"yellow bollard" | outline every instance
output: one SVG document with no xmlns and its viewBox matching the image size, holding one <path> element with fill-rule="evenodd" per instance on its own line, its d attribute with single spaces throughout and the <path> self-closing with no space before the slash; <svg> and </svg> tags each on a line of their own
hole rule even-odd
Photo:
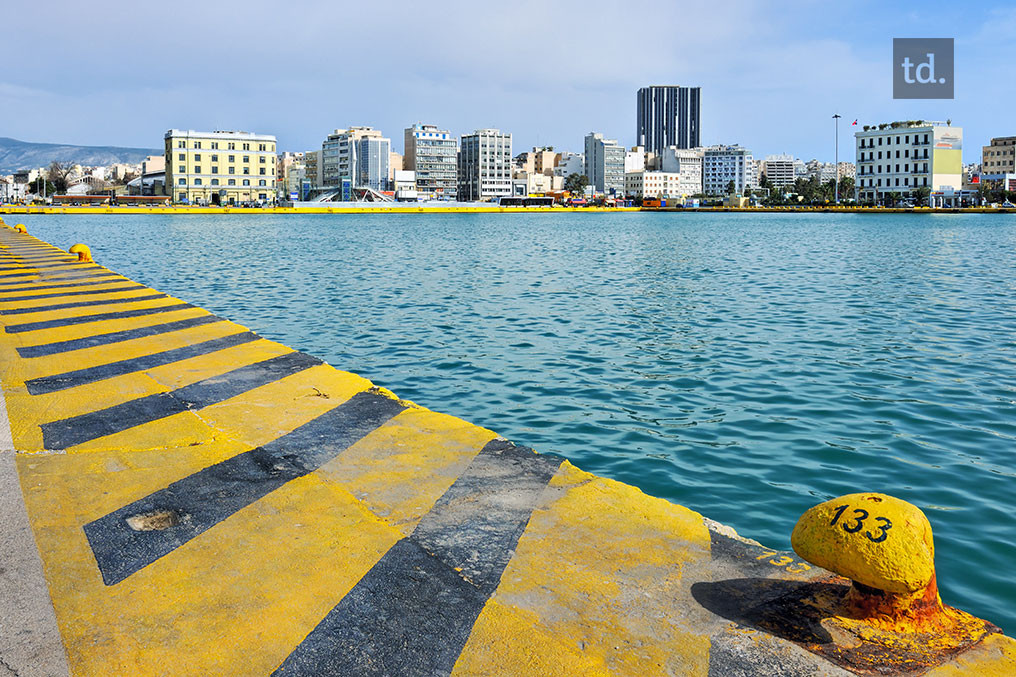
<svg viewBox="0 0 1016 677">
<path fill-rule="evenodd" d="M 27 233 L 27 230 L 24 224 L 17 224 L 14 228 L 15 231 L 19 233 Z"/>
<path fill-rule="evenodd" d="M 69 248 L 69 253 L 74 254 L 78 254 L 78 262 L 91 262 L 93 261 L 89 246 L 78 243 Z"/>
<path fill-rule="evenodd" d="M 858 493 L 843 496 L 815 506 L 803 514 L 794 529 L 791 540 L 795 552 L 808 561 L 870 587 L 893 593 L 911 593 L 925 589 L 934 577 L 934 549 L 931 526 L 923 512 L 909 503 L 884 494 Z"/>
</svg>

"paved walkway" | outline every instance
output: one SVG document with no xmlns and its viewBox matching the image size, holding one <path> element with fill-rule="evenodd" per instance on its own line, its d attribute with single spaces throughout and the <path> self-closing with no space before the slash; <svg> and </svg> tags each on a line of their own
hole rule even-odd
<svg viewBox="0 0 1016 677">
<path fill-rule="evenodd" d="M 841 650 L 806 601 L 815 594 L 841 595 L 848 583 L 787 553 L 762 548 L 693 512 L 500 438 L 494 432 L 402 400 L 355 374 L 343 372 L 176 298 L 167 296 L 28 236 L 0 228 L 0 376 L 10 426 L 0 426 L 0 675 L 159 675 L 837 675 L 860 674 L 880 661 Z M 972 646 L 917 663 L 887 655 L 886 674 L 949 674 L 961 665 L 987 675 L 1016 673 L 1014 643 L 1000 634 Z"/>
</svg>

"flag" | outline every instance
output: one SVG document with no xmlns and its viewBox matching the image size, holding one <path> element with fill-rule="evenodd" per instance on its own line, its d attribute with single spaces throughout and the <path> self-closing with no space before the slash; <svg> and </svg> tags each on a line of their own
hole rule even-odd
<svg viewBox="0 0 1016 677">
<path fill-rule="evenodd" d="M 858 120 L 856 119 L 855 119 L 852 124 L 851 126 L 856 126 L 858 124 Z"/>
</svg>

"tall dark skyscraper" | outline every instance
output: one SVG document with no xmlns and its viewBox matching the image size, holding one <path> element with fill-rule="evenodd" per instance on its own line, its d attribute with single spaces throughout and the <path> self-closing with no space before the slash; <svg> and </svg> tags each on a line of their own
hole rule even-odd
<svg viewBox="0 0 1016 677">
<path fill-rule="evenodd" d="M 675 146 L 682 149 L 698 147 L 700 143 L 700 87 L 662 86 L 651 86 L 639 89 L 637 96 L 637 144 L 644 146 L 647 151 L 659 153 L 668 146 Z"/>
</svg>

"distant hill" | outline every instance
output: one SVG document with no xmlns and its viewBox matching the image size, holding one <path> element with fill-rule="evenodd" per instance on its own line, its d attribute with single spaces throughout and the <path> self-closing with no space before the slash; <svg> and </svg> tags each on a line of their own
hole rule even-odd
<svg viewBox="0 0 1016 677">
<path fill-rule="evenodd" d="M 0 137 L 0 174 L 9 174 L 17 170 L 48 166 L 53 161 L 64 163 L 96 166 L 118 163 L 140 163 L 147 155 L 160 155 L 164 153 L 163 149 L 150 149 L 104 146 L 82 146 L 59 144 L 25 142 L 10 138 Z"/>
</svg>

